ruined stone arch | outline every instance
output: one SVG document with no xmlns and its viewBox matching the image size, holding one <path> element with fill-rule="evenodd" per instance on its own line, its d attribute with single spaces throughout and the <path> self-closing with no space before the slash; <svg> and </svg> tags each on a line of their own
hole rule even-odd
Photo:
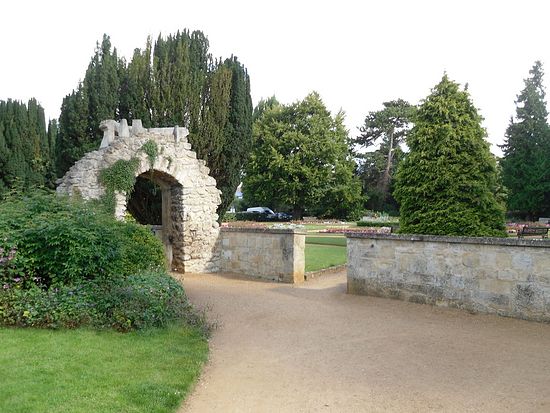
<svg viewBox="0 0 550 413">
<path fill-rule="evenodd" d="M 161 238 L 167 253 L 167 258 L 173 269 L 184 272 L 214 272 L 218 270 L 219 253 L 218 242 L 219 232 L 218 217 L 216 210 L 221 201 L 220 192 L 216 187 L 215 179 L 209 176 L 209 169 L 203 160 L 198 160 L 187 139 L 188 129 L 179 127 L 143 129 L 140 121 L 136 121 L 129 127 L 124 119 L 119 122 L 108 120 L 101 123 L 104 136 L 100 149 L 88 153 L 71 167 L 64 177 L 58 181 L 57 193 L 71 195 L 78 193 L 85 199 L 98 199 L 105 194 L 105 189 L 99 181 L 99 175 L 102 170 L 112 165 L 119 159 L 128 160 L 136 158 L 139 163 L 134 177 L 149 173 L 152 180 L 160 186 L 162 193 L 163 206 L 162 215 L 162 228 L 157 235 Z M 142 149 L 144 144 L 150 140 L 155 141 L 160 152 L 151 166 L 147 155 Z M 119 218 L 125 215 L 127 194 L 116 193 L 115 215 Z"/>
</svg>

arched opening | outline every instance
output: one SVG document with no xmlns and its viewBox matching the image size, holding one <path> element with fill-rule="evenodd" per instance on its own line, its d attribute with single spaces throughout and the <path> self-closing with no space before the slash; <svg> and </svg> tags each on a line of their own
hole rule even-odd
<svg viewBox="0 0 550 413">
<path fill-rule="evenodd" d="M 180 210 L 182 186 L 172 175 L 156 170 L 149 170 L 137 176 L 133 191 L 126 204 L 126 211 L 139 223 L 151 226 L 152 230 L 164 245 L 168 269 L 182 269 L 180 263 L 173 264 L 173 250 L 179 251 L 182 240 L 181 231 L 183 227 L 183 215 Z"/>
<path fill-rule="evenodd" d="M 143 175 L 137 177 L 133 192 L 127 203 L 127 210 L 138 223 L 158 226 L 162 226 L 162 188 L 155 182 L 142 174 Z"/>
</svg>

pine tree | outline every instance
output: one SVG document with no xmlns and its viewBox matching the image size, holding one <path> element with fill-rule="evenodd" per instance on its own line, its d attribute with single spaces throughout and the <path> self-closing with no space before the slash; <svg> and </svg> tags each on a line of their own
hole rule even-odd
<svg viewBox="0 0 550 413">
<path fill-rule="evenodd" d="M 373 111 L 368 114 L 363 125 L 360 129 L 361 134 L 354 140 L 355 144 L 367 150 L 373 146 L 380 145 L 376 151 L 367 151 L 356 155 L 363 160 L 360 170 L 366 195 L 370 198 L 367 205 L 376 210 L 393 210 L 396 206 L 391 194 L 392 181 L 399 162 L 404 157 L 400 146 L 410 129 L 415 109 L 412 105 L 401 99 L 397 100 L 383 103 L 384 109 L 377 111 Z"/>
<path fill-rule="evenodd" d="M 439 235 L 478 236 L 505 236 L 504 225 L 504 207 L 499 203 L 495 194 L 498 184 L 497 179 L 496 162 L 485 139 L 486 133 L 481 124 L 482 119 L 473 105 L 467 91 L 461 91 L 458 84 L 449 80 L 446 74 L 440 83 L 436 85 L 432 92 L 422 103 L 415 118 L 416 123 L 407 139 L 410 152 L 398 169 L 396 187 L 394 195 L 400 204 L 400 232 Z"/>
<path fill-rule="evenodd" d="M 543 71 L 541 62 L 537 61 L 530 71 L 530 77 L 525 80 L 525 87 L 517 97 L 516 106 L 516 117 L 511 119 L 510 124 L 507 129 L 505 143 L 501 147 L 505 156 L 501 159 L 503 181 L 509 191 L 508 208 L 516 213 L 525 217 L 530 220 L 542 215 L 550 216 L 550 129 L 547 122 L 548 113 L 546 108 L 545 91 L 543 84 Z"/>
</svg>

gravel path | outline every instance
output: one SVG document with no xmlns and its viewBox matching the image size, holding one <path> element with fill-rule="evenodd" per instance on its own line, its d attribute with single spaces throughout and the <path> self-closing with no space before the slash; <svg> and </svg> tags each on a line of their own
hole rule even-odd
<svg viewBox="0 0 550 413">
<path fill-rule="evenodd" d="M 246 280 L 218 275 L 184 275 L 184 284 L 191 301 L 200 306 L 208 306 L 211 319 L 217 320 L 220 326 L 211 339 L 211 356 L 200 381 L 180 412 L 255 412 L 481 412 L 550 412 L 550 325 L 491 316 L 473 315 L 460 311 L 379 298 L 347 295 L 345 291 L 345 271 L 339 271 L 297 286 Z"/>
</svg>

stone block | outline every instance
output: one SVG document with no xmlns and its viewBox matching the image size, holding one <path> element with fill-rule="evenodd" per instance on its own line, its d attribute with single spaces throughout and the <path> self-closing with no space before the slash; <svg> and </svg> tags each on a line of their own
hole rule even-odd
<svg viewBox="0 0 550 413">
<path fill-rule="evenodd" d="M 479 289 L 482 291 L 489 292 L 497 294 L 511 294 L 513 282 L 503 280 L 487 279 L 483 279 L 479 281 Z"/>
</svg>

